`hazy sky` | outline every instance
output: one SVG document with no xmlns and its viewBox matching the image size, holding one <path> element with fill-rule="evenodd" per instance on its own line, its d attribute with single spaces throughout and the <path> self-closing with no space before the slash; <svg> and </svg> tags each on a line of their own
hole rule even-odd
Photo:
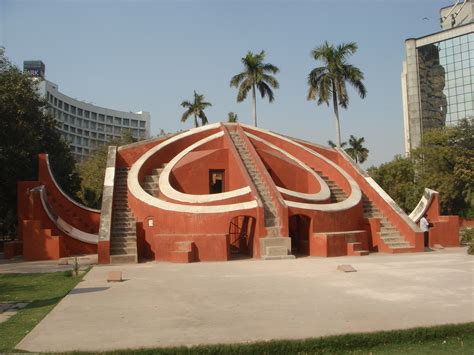
<svg viewBox="0 0 474 355">
<path fill-rule="evenodd" d="M 323 144 L 329 139 L 336 140 L 332 109 L 306 100 L 308 72 L 319 64 L 310 57 L 310 50 L 326 41 L 336 44 L 351 41 L 358 42 L 359 50 L 350 60 L 364 72 L 368 96 L 363 101 L 351 90 L 349 109 L 340 111 L 343 141 L 351 134 L 365 137 L 370 153 L 367 166 L 391 160 L 394 155 L 403 153 L 403 121 L 400 79 L 405 39 L 439 31 L 439 8 L 453 3 L 446 0 L 343 0 L 336 1 L 298 0 L 249 1 L 245 0 L 183 1 L 30 0 L 0 0 L 0 45 L 6 46 L 6 55 L 21 68 L 24 60 L 40 59 L 45 63 L 47 79 L 58 84 L 60 91 L 69 96 L 105 107 L 128 111 L 146 110 L 151 113 L 152 135 L 163 129 L 168 132 L 191 128 L 193 119 L 184 124 L 179 121 L 182 113 L 181 101 L 192 98 L 194 89 L 214 105 L 206 111 L 210 122 L 225 121 L 229 111 L 237 112 L 240 122 L 251 123 L 251 100 L 236 103 L 236 89 L 229 87 L 230 78 L 242 70 L 241 58 L 250 50 L 256 52 L 264 49 L 267 54 L 266 61 L 278 66 L 281 70 L 277 77 L 280 83 L 273 103 L 259 99 L 257 103 L 259 127 Z"/>
</svg>

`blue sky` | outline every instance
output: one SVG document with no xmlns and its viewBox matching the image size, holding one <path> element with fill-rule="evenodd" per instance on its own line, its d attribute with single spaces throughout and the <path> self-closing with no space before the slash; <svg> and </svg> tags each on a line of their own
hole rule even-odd
<svg viewBox="0 0 474 355">
<path fill-rule="evenodd" d="M 359 50 L 350 60 L 364 72 L 368 96 L 363 100 L 350 91 L 350 109 L 341 111 L 341 125 L 343 141 L 351 134 L 365 137 L 370 153 L 366 166 L 391 160 L 394 155 L 403 153 L 403 122 L 400 80 L 405 39 L 439 31 L 439 9 L 452 3 L 446 0 L 342 0 L 338 1 L 296 0 L 279 1 L 239 0 L 116 1 L 0 0 L 0 45 L 6 46 L 6 53 L 12 62 L 21 67 L 24 60 L 40 59 L 45 63 L 47 79 L 58 84 L 60 91 L 70 96 L 101 106 L 127 111 L 148 110 L 152 116 L 152 135 L 163 129 L 168 132 L 191 128 L 193 119 L 184 124 L 179 121 L 182 113 L 181 101 L 192 98 L 194 89 L 214 105 L 206 111 L 210 122 L 225 121 L 229 111 L 237 112 L 240 122 L 251 123 L 251 100 L 236 103 L 236 89 L 229 87 L 230 78 L 242 70 L 241 58 L 250 50 L 256 52 L 264 49 L 267 54 L 266 60 L 281 68 L 277 78 L 280 84 L 272 104 L 259 99 L 257 103 L 259 127 L 323 144 L 329 139 L 336 140 L 332 109 L 306 100 L 307 76 L 311 69 L 320 65 L 310 57 L 310 50 L 326 41 L 336 44 L 351 41 L 358 42 Z"/>
</svg>

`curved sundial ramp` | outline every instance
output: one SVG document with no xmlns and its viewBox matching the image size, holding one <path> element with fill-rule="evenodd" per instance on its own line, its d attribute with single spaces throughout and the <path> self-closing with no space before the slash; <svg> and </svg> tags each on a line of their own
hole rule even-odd
<svg viewBox="0 0 474 355">
<path fill-rule="evenodd" d="M 170 173 L 175 165 L 187 154 L 197 148 L 207 143 L 224 136 L 224 131 L 221 130 L 206 137 L 192 144 L 177 154 L 166 166 L 160 176 L 159 181 L 159 185 L 160 193 L 173 201 L 167 201 L 158 197 L 152 196 L 145 191 L 139 182 L 139 177 L 145 175 L 142 171 L 150 158 L 158 154 L 165 147 L 194 134 L 205 131 L 210 131 L 213 129 L 221 127 L 219 123 L 194 129 L 183 133 L 167 140 L 154 147 L 141 156 L 130 169 L 127 182 L 130 193 L 139 200 L 147 204 L 164 210 L 197 214 L 202 213 L 219 213 L 250 209 L 258 207 L 258 202 L 254 200 L 237 203 L 225 203 L 226 200 L 238 197 L 242 197 L 250 193 L 250 187 L 245 187 L 236 190 L 218 194 L 206 195 L 195 195 L 182 193 L 173 188 L 170 183 Z M 221 204 L 203 205 L 205 203 L 220 203 Z"/>
<path fill-rule="evenodd" d="M 261 139 L 268 142 L 285 154 L 290 154 L 287 148 L 283 148 L 283 145 L 277 146 L 276 144 L 278 141 L 286 143 L 285 145 L 293 148 L 292 151 L 296 157 L 298 151 L 306 153 L 304 155 L 311 157 L 315 161 L 330 167 L 343 177 L 344 180 L 350 190 L 347 199 L 336 203 L 320 204 L 315 204 L 285 200 L 285 202 L 289 207 L 293 207 L 305 210 L 322 211 L 328 212 L 337 211 L 343 211 L 356 206 L 361 202 L 362 194 L 359 186 L 354 179 L 335 163 L 322 155 L 290 139 L 262 129 L 246 125 L 242 125 L 247 136 L 256 136 L 256 133 L 273 139 L 273 143 L 269 140 L 259 137 Z M 312 165 L 307 159 L 303 162 L 307 165 Z"/>
<path fill-rule="evenodd" d="M 159 184 L 160 192 L 169 198 L 175 201 L 193 204 L 200 204 L 214 202 L 218 201 L 223 202 L 228 199 L 246 195 L 252 191 L 249 186 L 244 187 L 231 191 L 214 194 L 205 194 L 199 195 L 182 193 L 174 188 L 170 183 L 170 173 L 185 156 L 191 152 L 207 143 L 223 137 L 225 132 L 221 131 L 212 135 L 193 144 L 176 155 L 166 166 L 161 173 L 159 180 Z"/>
<path fill-rule="evenodd" d="M 318 202 L 328 200 L 330 197 L 330 191 L 328 186 L 324 180 L 317 174 L 307 165 L 302 161 L 289 153 L 283 150 L 277 146 L 265 140 L 250 133 L 245 134 L 252 140 L 257 141 L 272 149 L 277 151 L 285 156 L 290 160 L 297 166 L 303 169 L 311 176 L 316 180 L 320 187 L 319 191 L 315 193 L 308 193 L 300 192 L 277 186 L 277 190 L 281 193 L 290 196 L 312 202 Z"/>
<path fill-rule="evenodd" d="M 62 232 L 67 236 L 82 242 L 90 244 L 98 244 L 98 234 L 88 233 L 76 228 L 63 219 L 55 212 L 53 208 L 48 201 L 44 184 L 31 190 L 31 192 L 38 192 L 40 196 L 41 202 L 44 210 L 47 215 L 52 223 Z"/>
<path fill-rule="evenodd" d="M 57 210 L 61 212 L 61 217 L 68 223 L 76 228 L 90 232 L 98 232 L 100 220 L 100 210 L 90 208 L 85 206 L 74 200 L 65 193 L 57 182 L 52 171 L 48 154 L 39 154 L 38 177 L 40 184 L 44 185 L 46 193 L 50 196 L 50 204 Z"/>
</svg>

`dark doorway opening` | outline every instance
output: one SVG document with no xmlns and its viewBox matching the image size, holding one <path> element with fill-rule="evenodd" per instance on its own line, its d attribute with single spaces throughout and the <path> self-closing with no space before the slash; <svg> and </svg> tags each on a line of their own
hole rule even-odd
<svg viewBox="0 0 474 355">
<path fill-rule="evenodd" d="M 224 192 L 224 170 L 209 170 L 209 188 L 210 194 L 213 194 L 220 193 Z"/>
<path fill-rule="evenodd" d="M 292 254 L 297 255 L 305 256 L 309 255 L 309 245 L 310 225 L 311 219 L 304 215 L 294 215 L 289 218 L 289 232 L 291 240 L 292 250 Z"/>
<path fill-rule="evenodd" d="M 254 233 L 255 233 L 256 221 L 254 217 L 248 216 L 237 216 L 232 219 L 229 226 L 229 245 L 231 257 L 233 259 L 238 259 L 244 257 L 252 257 L 253 253 Z"/>
</svg>

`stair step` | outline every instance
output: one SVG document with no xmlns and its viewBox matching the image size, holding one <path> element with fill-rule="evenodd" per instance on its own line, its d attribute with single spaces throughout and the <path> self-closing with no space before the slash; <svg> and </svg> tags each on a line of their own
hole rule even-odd
<svg viewBox="0 0 474 355">
<path fill-rule="evenodd" d="M 111 255 L 110 258 L 111 264 L 120 264 L 133 263 L 137 263 L 138 260 L 137 255 Z"/>
</svg>

